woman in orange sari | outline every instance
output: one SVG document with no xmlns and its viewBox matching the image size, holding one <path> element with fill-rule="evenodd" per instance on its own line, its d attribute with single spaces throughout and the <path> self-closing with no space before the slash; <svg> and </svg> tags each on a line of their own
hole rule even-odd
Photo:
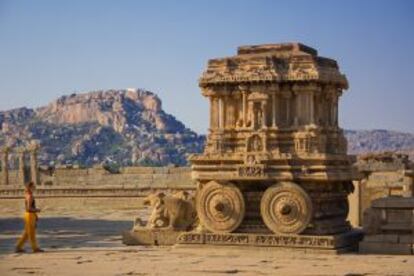
<svg viewBox="0 0 414 276">
<path fill-rule="evenodd" d="M 36 208 L 35 200 L 33 195 L 33 191 L 35 188 L 34 182 L 30 182 L 26 184 L 25 193 L 25 207 L 24 222 L 25 224 L 24 231 L 17 243 L 15 251 L 17 253 L 25 252 L 23 248 L 25 242 L 29 239 L 32 249 L 34 253 L 43 252 L 43 250 L 39 248 L 36 238 L 36 226 L 38 218 L 37 213 L 39 213 L 41 209 Z"/>
</svg>

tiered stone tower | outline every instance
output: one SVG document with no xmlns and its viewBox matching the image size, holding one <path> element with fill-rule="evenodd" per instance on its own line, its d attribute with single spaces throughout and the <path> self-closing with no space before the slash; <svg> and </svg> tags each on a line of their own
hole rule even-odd
<svg viewBox="0 0 414 276">
<path fill-rule="evenodd" d="M 270 231 L 276 234 L 305 234 L 322 235 L 342 233 L 351 229 L 346 219 L 348 211 L 348 195 L 353 189 L 351 163 L 347 151 L 347 142 L 338 124 L 338 102 L 343 90 L 348 88 L 347 78 L 339 71 L 336 60 L 318 56 L 316 49 L 297 43 L 239 46 L 237 56 L 209 60 L 207 69 L 198 81 L 203 94 L 210 102 L 210 126 L 204 153 L 191 157 L 193 177 L 198 183 L 196 203 L 198 217 L 203 228 L 214 233 L 246 232 L 261 233 Z"/>
</svg>

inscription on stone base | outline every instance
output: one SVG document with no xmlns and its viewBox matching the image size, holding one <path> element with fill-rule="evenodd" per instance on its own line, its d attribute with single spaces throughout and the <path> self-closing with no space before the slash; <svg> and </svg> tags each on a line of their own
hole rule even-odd
<svg viewBox="0 0 414 276">
<path fill-rule="evenodd" d="M 198 244 L 221 245 L 258 246 L 256 247 L 287 247 L 325 249 L 333 249 L 354 246 L 362 239 L 362 231 L 351 231 L 343 234 L 324 236 L 292 235 L 280 235 L 258 234 L 243 234 L 233 233 L 229 234 L 209 233 L 184 233 L 179 236 L 177 240 L 177 244 Z"/>
</svg>

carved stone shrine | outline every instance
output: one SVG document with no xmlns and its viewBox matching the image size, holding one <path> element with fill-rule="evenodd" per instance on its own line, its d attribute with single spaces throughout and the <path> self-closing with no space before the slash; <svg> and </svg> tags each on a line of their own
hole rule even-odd
<svg viewBox="0 0 414 276">
<path fill-rule="evenodd" d="M 336 60 L 318 56 L 317 50 L 299 43 L 240 46 L 236 56 L 209 60 L 207 68 L 198 82 L 203 94 L 210 101 L 210 126 L 204 153 L 190 157 L 193 175 L 198 184 L 196 202 L 197 213 L 202 227 L 208 232 L 219 233 L 244 232 L 272 232 L 276 234 L 302 234 L 321 235 L 342 233 L 352 230 L 347 219 L 348 209 L 347 195 L 353 191 L 351 161 L 347 153 L 347 143 L 342 130 L 338 125 L 338 103 L 344 89 L 348 88 L 347 78 L 340 72 Z"/>
<path fill-rule="evenodd" d="M 354 174 L 351 157 L 347 155 L 347 143 L 342 130 L 338 127 L 338 102 L 343 90 L 348 88 L 347 79 L 339 70 L 335 60 L 318 56 L 316 50 L 298 43 L 240 46 L 236 56 L 209 60 L 208 65 L 199 82 L 203 95 L 210 100 L 210 125 L 204 152 L 190 157 L 193 178 L 197 183 L 195 202 L 198 226 L 192 229 L 184 230 L 169 226 L 151 227 L 151 221 L 164 220 L 163 211 L 167 203 L 160 197 L 148 224 L 151 230 L 142 229 L 143 223 L 135 230 L 124 233 L 124 244 L 177 244 L 181 246 L 220 245 L 297 248 L 340 252 L 355 249 L 362 236 L 361 232 L 352 230 L 347 218 L 349 206 L 347 197 L 353 190 Z"/>
</svg>

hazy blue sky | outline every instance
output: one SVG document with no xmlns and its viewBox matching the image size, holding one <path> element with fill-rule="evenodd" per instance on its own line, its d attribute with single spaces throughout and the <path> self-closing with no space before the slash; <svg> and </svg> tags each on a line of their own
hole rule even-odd
<svg viewBox="0 0 414 276">
<path fill-rule="evenodd" d="M 201 96 L 197 81 L 209 58 L 233 55 L 238 45 L 299 41 L 318 49 L 320 55 L 335 58 L 348 78 L 351 87 L 344 95 L 341 102 L 340 120 L 343 127 L 353 129 L 380 128 L 414 132 L 413 110 L 414 102 L 414 1 L 309 1 L 193 1 L 18 1 L 0 0 L 0 110 L 23 106 L 33 107 L 44 105 L 61 95 L 98 89 L 138 87 L 147 89 L 156 93 L 162 98 L 164 108 L 197 132 L 205 132 L 207 128 L 208 108 L 206 99 Z"/>
</svg>

